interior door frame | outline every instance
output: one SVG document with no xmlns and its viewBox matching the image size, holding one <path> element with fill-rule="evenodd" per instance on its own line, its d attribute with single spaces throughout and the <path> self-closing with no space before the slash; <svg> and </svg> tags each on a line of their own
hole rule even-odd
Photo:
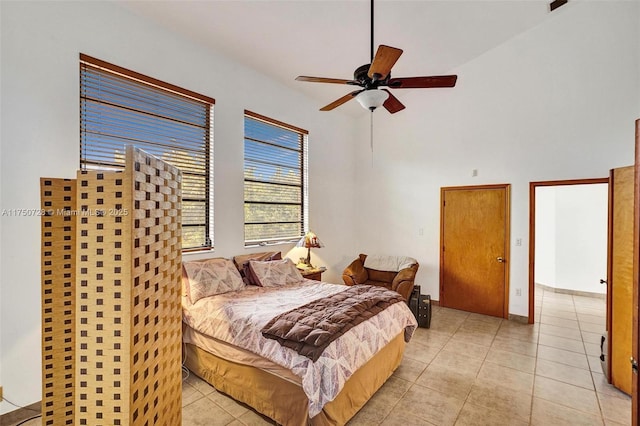
<svg viewBox="0 0 640 426">
<path fill-rule="evenodd" d="M 510 265 L 511 261 L 510 252 L 511 212 L 511 184 L 487 184 L 485 185 L 459 186 L 441 187 L 440 214 L 440 250 L 439 273 L 439 281 L 440 299 L 443 299 L 444 267 L 443 249 L 444 245 L 444 193 L 448 190 L 471 190 L 494 189 L 501 189 L 505 190 L 505 202 L 506 206 L 505 219 L 505 238 L 504 257 L 506 260 L 504 282 L 504 291 L 503 318 L 508 319 L 509 315 L 510 270 Z"/>
<path fill-rule="evenodd" d="M 558 180 L 530 182 L 529 187 L 529 253 L 529 299 L 528 324 L 534 324 L 535 314 L 535 225 L 536 199 L 535 195 L 537 187 L 562 186 L 610 183 L 610 177 L 602 178 L 577 179 L 565 180 Z M 607 251 L 611 250 L 609 246 L 610 242 L 608 242 Z M 608 298 L 610 292 L 606 292 Z"/>
<path fill-rule="evenodd" d="M 639 289 L 640 281 L 640 119 L 635 121 L 635 151 L 634 186 L 634 242 L 633 246 L 635 251 L 633 262 L 633 291 L 632 295 L 633 303 L 632 355 L 636 360 L 640 359 L 640 350 L 639 346 L 640 334 L 640 293 Z M 632 376 L 632 426 L 639 426 L 640 406 L 640 402 L 638 393 L 640 390 L 640 375 L 636 374 Z"/>
</svg>

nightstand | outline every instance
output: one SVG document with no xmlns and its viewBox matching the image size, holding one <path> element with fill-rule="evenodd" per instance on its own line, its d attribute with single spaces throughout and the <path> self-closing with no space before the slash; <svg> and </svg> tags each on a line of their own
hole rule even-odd
<svg viewBox="0 0 640 426">
<path fill-rule="evenodd" d="M 300 270 L 300 271 L 303 277 L 307 279 L 321 281 L 321 276 L 324 271 L 326 271 L 326 267 L 318 267 L 314 268 Z"/>
</svg>

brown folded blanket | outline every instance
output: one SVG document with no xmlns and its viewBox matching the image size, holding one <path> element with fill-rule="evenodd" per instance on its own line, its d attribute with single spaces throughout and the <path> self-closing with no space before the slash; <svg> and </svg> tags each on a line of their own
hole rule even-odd
<svg viewBox="0 0 640 426">
<path fill-rule="evenodd" d="M 348 288 L 344 291 L 312 302 L 276 316 L 265 325 L 261 331 L 264 337 L 277 340 L 281 345 L 295 350 L 300 354 L 309 358 L 315 362 L 329 344 L 353 327 L 370 318 L 395 303 L 405 302 L 400 294 L 381 287 L 365 285 L 357 285 Z"/>
</svg>

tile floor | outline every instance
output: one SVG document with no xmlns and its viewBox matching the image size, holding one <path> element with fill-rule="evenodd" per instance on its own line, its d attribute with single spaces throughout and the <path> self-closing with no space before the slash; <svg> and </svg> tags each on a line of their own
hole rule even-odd
<svg viewBox="0 0 640 426">
<path fill-rule="evenodd" d="M 631 425 L 631 398 L 607 384 L 599 363 L 599 338 L 605 326 L 605 300 L 555 293 L 538 289 L 536 296 L 536 324 L 531 326 L 481 315 L 443 308 L 434 307 L 431 328 L 417 330 L 407 349 L 401 366 L 360 412 L 350 421 L 348 425 L 492 425 L 554 425 Z M 220 393 L 193 375 L 185 381 L 183 389 L 183 426 L 244 425 L 268 425 L 273 423 L 245 406 Z M 39 419 L 25 424 L 40 425 Z"/>
</svg>

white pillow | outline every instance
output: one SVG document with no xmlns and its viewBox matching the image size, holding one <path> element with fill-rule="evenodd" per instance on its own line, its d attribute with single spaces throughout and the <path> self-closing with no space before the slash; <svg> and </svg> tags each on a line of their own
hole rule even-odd
<svg viewBox="0 0 640 426">
<path fill-rule="evenodd" d="M 241 290 L 246 287 L 238 271 L 233 262 L 227 259 L 217 258 L 204 261 L 192 261 L 183 263 L 188 279 L 188 295 L 191 303 L 195 303 L 202 298 L 233 291 Z"/>
<path fill-rule="evenodd" d="M 304 280 L 300 272 L 289 258 L 280 260 L 264 261 L 249 261 L 249 268 L 258 285 L 265 287 L 276 287 L 289 285 L 299 283 Z"/>
</svg>

